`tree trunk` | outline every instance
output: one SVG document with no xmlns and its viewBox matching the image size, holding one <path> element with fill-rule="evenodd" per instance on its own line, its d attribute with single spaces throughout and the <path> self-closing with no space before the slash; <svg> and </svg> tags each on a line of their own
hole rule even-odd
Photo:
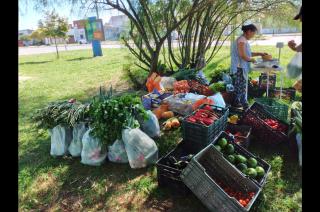
<svg viewBox="0 0 320 212">
<path fill-rule="evenodd" d="M 59 54 L 57 45 L 55 36 L 54 39 L 56 49 L 57 57 L 58 58 L 59 58 Z"/>
<path fill-rule="evenodd" d="M 158 69 L 158 64 L 159 56 L 161 48 L 161 45 L 160 45 L 158 46 L 157 46 L 155 51 L 154 51 L 152 55 L 150 67 L 150 71 L 149 76 L 154 72 L 158 73 L 157 67 Z"/>
</svg>

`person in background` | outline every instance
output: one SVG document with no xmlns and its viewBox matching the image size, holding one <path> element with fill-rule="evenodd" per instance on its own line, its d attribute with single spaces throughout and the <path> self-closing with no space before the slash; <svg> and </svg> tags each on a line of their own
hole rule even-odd
<svg viewBox="0 0 320 212">
<path fill-rule="evenodd" d="M 297 45 L 294 40 L 290 40 L 288 43 L 289 48 L 293 50 L 294 51 L 298 52 L 302 52 L 302 42 L 301 44 L 297 46 Z M 299 13 L 300 14 L 297 14 L 294 18 L 294 20 L 300 20 L 302 23 L 302 8 L 301 6 Z"/>
<path fill-rule="evenodd" d="M 244 109 L 248 108 L 247 94 L 248 84 L 248 74 L 250 70 L 250 64 L 255 62 L 254 56 L 260 56 L 264 57 L 268 55 L 267 53 L 255 52 L 251 52 L 251 49 L 248 40 L 252 39 L 255 35 L 257 31 L 256 25 L 250 24 L 249 25 L 245 25 L 241 27 L 243 34 L 239 37 L 236 40 L 233 44 L 231 52 L 231 73 L 235 76 L 235 80 L 234 85 L 236 98 L 235 96 L 234 105 L 236 107 L 243 107 Z"/>
<path fill-rule="evenodd" d="M 302 42 L 301 44 L 297 46 L 297 45 L 294 40 L 292 40 L 288 42 L 288 44 L 289 48 L 293 50 L 294 51 L 298 52 L 302 52 Z M 302 79 L 300 79 L 294 83 L 293 87 L 300 92 L 302 91 Z M 294 18 L 294 20 L 300 20 L 302 23 L 302 8 L 301 6 L 299 13 L 300 14 L 297 14 Z"/>
</svg>

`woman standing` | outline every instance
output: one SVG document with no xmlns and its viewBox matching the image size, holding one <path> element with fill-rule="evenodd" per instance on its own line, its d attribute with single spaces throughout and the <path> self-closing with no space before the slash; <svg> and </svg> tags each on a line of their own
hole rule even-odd
<svg viewBox="0 0 320 212">
<path fill-rule="evenodd" d="M 293 41 L 295 40 L 292 40 L 288 42 L 288 44 L 289 48 L 293 50 L 294 51 L 298 52 L 302 52 L 302 43 L 299 45 L 298 45 Z M 296 81 L 293 86 L 297 91 L 302 92 L 302 79 L 300 79 Z M 294 18 L 294 20 L 300 20 L 301 23 L 302 21 L 302 6 L 301 6 L 299 14 L 297 14 Z"/>
<path fill-rule="evenodd" d="M 243 34 L 237 38 L 232 47 L 231 58 L 231 73 L 235 75 L 235 84 L 234 82 L 236 98 L 234 104 L 235 102 L 235 107 L 243 107 L 245 110 L 249 106 L 247 100 L 248 76 L 250 69 L 250 63 L 256 60 L 252 57 L 259 56 L 265 57 L 264 56 L 268 55 L 267 53 L 251 52 L 251 49 L 248 40 L 252 39 L 255 35 L 257 31 L 256 25 L 250 24 L 242 27 Z"/>
</svg>

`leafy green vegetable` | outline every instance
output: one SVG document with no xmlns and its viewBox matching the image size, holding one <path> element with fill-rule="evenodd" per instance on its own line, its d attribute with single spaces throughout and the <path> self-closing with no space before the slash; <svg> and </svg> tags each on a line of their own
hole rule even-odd
<svg viewBox="0 0 320 212">
<path fill-rule="evenodd" d="M 89 115 L 91 119 L 90 124 L 92 129 L 91 134 L 96 137 L 100 139 L 104 144 L 110 144 L 116 140 L 121 138 L 122 129 L 129 127 L 130 128 L 136 128 L 140 126 L 137 119 L 139 116 L 146 117 L 146 112 L 143 107 L 141 103 L 141 99 L 137 96 L 128 94 L 121 96 L 112 96 L 112 90 L 106 95 L 100 93 L 100 97 L 95 97 L 92 102 L 90 106 Z"/>
<path fill-rule="evenodd" d="M 54 102 L 50 103 L 44 108 L 37 110 L 33 116 L 32 115 L 32 120 L 36 123 L 38 128 L 49 129 L 51 129 L 59 124 L 72 127 L 77 123 L 83 121 L 85 121 L 88 117 L 89 105 L 85 105 L 78 102 L 70 103 L 72 102 L 64 101 L 56 101 L 58 102 Z"/>
<path fill-rule="evenodd" d="M 209 87 L 214 93 L 221 92 L 226 90 L 226 87 L 224 83 L 222 82 L 216 82 L 218 83 L 214 83 L 209 86 Z"/>
</svg>

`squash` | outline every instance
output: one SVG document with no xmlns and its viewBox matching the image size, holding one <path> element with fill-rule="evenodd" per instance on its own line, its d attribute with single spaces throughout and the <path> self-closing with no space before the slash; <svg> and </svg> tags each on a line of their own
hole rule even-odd
<svg viewBox="0 0 320 212">
<path fill-rule="evenodd" d="M 165 111 L 167 112 L 163 112 L 161 115 L 161 119 L 162 118 L 166 119 L 174 117 L 174 113 L 171 111 Z"/>
</svg>

